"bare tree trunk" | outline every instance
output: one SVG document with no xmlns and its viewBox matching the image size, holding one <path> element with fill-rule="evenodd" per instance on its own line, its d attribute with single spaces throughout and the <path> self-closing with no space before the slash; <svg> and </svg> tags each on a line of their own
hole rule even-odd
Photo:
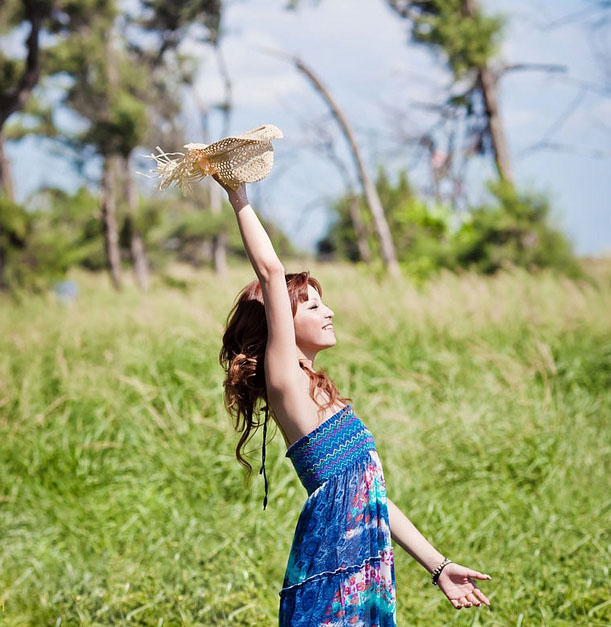
<svg viewBox="0 0 611 627">
<path fill-rule="evenodd" d="M 103 225 L 104 241 L 107 264 L 113 286 L 116 290 L 121 290 L 121 264 L 119 238 L 116 215 L 117 183 L 118 169 L 121 158 L 115 154 L 104 152 L 104 168 L 102 177 L 100 193 L 101 201 L 101 216 Z M 119 79 L 118 69 L 115 58 L 114 49 L 115 34 L 113 25 L 106 39 L 104 52 L 105 58 L 105 70 L 108 87 L 106 94 L 106 100 L 107 110 L 109 110 L 112 96 L 116 91 Z"/>
<path fill-rule="evenodd" d="M 481 88 L 495 157 L 496 166 L 501 179 L 513 182 L 513 174 L 511 160 L 504 130 L 500 117 L 498 98 L 498 76 L 489 66 L 477 67 L 479 84 Z M 466 15 L 472 18 L 476 16 L 478 9 L 477 0 L 463 0 L 463 7 Z"/>
<path fill-rule="evenodd" d="M 483 67 L 478 69 L 479 80 L 481 87 L 486 110 L 491 138 L 495 156 L 495 162 L 500 178 L 513 183 L 513 174 L 510 155 L 503 126 L 500 117 L 498 101 L 498 77 L 489 67 Z"/>
<path fill-rule="evenodd" d="M 221 136 L 224 137 L 229 134 L 232 99 L 232 85 L 228 70 L 218 40 L 214 48 L 220 73 L 223 78 L 225 93 L 224 101 L 222 106 L 223 116 L 223 128 Z M 223 227 L 213 238 L 213 253 L 214 267 L 217 274 L 221 275 L 226 273 L 227 269 L 227 235 Z M 221 213 L 222 209 L 222 198 L 220 186 L 211 180 L 210 183 L 210 206 L 212 213 L 217 215 Z"/>
<path fill-rule="evenodd" d="M 102 178 L 100 193 L 101 216 L 103 227 L 104 241 L 107 264 L 114 289 L 121 290 L 121 265 L 119 245 L 119 239 L 116 218 L 116 177 L 117 157 L 113 156 L 106 156 L 104 163 L 104 170 Z"/>
<path fill-rule="evenodd" d="M 138 287 L 144 292 L 148 291 L 150 284 L 150 280 L 148 264 L 145 252 L 144 243 L 141 234 L 135 225 L 134 216 L 138 208 L 138 196 L 131 163 L 131 157 L 125 158 L 126 177 L 125 181 L 126 187 L 126 194 L 128 209 L 127 221 L 130 250 L 130 254 Z"/>
<path fill-rule="evenodd" d="M 354 134 L 345 116 L 328 91 L 311 69 L 306 66 L 300 59 L 294 58 L 293 60 L 298 70 L 305 74 L 329 106 L 334 116 L 338 122 L 349 144 L 357 168 L 360 181 L 370 210 L 373 218 L 376 231 L 379 240 L 384 261 L 390 274 L 396 277 L 400 273 L 395 250 L 391 235 L 381 202 L 375 186 L 366 169 Z"/>
<path fill-rule="evenodd" d="M 369 264 L 371 260 L 371 256 L 367 237 L 367 233 L 360 216 L 359 207 L 359 199 L 357 195 L 352 194 L 349 199 L 349 212 L 356 233 L 359 256 L 364 263 Z"/>
<path fill-rule="evenodd" d="M 5 146 L 6 136 L 3 131 L 0 130 L 0 193 L 3 193 L 8 200 L 12 202 L 14 201 L 14 189 L 10 163 L 5 152 Z"/>
<path fill-rule="evenodd" d="M 232 94 L 232 84 L 218 40 L 214 47 L 219 71 L 223 79 L 225 94 L 224 102 L 220 106 L 223 113 L 223 124 L 221 138 L 229 135 Z M 215 271 L 219 275 L 225 274 L 227 270 L 227 234 L 222 227 L 212 238 L 211 247 L 212 259 Z M 208 200 L 211 213 L 218 216 L 222 210 L 222 200 L 221 187 L 210 178 L 207 182 Z M 203 135 L 205 143 L 209 141 L 209 132 L 208 123 L 209 107 L 195 94 L 200 112 Z"/>
</svg>

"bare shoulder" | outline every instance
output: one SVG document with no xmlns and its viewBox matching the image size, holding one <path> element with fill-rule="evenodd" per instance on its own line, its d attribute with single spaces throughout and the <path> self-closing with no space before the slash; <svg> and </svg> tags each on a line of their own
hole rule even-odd
<svg viewBox="0 0 611 627">
<path fill-rule="evenodd" d="M 310 380 L 307 374 L 300 369 L 294 385 L 286 388 L 281 391 L 268 389 L 268 398 L 277 422 L 282 430 L 287 447 L 304 435 L 309 433 L 328 417 L 337 411 L 340 407 L 334 407 L 321 413 L 320 407 L 311 397 L 309 392 L 310 386 Z"/>
</svg>

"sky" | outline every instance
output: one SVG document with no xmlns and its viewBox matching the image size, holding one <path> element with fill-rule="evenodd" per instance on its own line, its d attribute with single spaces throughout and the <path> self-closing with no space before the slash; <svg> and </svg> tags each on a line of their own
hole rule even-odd
<svg viewBox="0 0 611 627">
<path fill-rule="evenodd" d="M 310 251 L 325 233 L 332 218 L 329 206 L 346 189 L 343 171 L 315 147 L 318 139 L 332 137 L 338 156 L 353 182 L 355 172 L 346 145 L 320 96 L 289 61 L 269 51 L 297 55 L 320 76 L 346 114 L 362 145 L 371 174 L 383 162 L 392 173 L 404 168 L 416 185 L 427 186 L 429 171 L 405 136 L 427 129 L 431 116 L 415 103 L 440 102 L 452 80 L 442 60 L 426 47 L 410 43 L 407 24 L 396 16 L 382 0 L 302 0 L 298 11 L 285 10 L 286 0 L 225 0 L 223 52 L 234 89 L 231 133 L 239 133 L 266 123 L 281 127 L 285 138 L 275 142 L 275 167 L 267 179 L 249 187 L 251 202 L 266 217 L 275 221 L 299 247 Z M 579 255 L 611 254 L 611 57 L 601 60 L 599 50 L 611 51 L 611 35 L 605 41 L 600 30 L 593 30 L 587 12 L 572 20 L 563 18 L 583 11 L 592 3 L 586 0 L 479 0 L 485 11 L 503 13 L 509 18 L 498 60 L 510 63 L 540 63 L 567 66 L 564 74 L 529 71 L 507 73 L 500 82 L 501 115 L 507 134 L 517 183 L 521 188 L 547 193 L 552 202 L 554 223 L 567 232 Z M 51 153 L 48 142 L 30 138 L 9 147 L 18 199 L 23 200 L 39 186 L 52 184 L 74 189 L 80 184 L 67 163 Z M 195 54 L 201 62 L 196 87 L 198 100 L 211 106 L 223 100 L 223 83 L 211 50 L 184 40 L 182 50 Z M 484 180 L 495 177 L 491 164 L 482 160 L 471 163 L 467 176 L 469 201 L 478 202 L 486 198 Z M 186 93 L 184 118 L 188 142 L 203 141 L 192 95 Z M 219 114 L 211 117 L 211 136 L 219 139 L 223 124 Z M 557 150 L 532 149 L 546 139 L 560 146 Z"/>
</svg>

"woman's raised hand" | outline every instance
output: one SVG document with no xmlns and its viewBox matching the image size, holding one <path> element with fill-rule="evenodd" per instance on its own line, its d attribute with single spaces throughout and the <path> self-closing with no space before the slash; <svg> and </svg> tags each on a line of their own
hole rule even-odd
<svg viewBox="0 0 611 627">
<path fill-rule="evenodd" d="M 243 182 L 237 190 L 234 190 L 223 182 L 217 174 L 213 174 L 212 176 L 227 193 L 229 201 L 234 208 L 240 208 L 248 204 L 249 204 L 246 191 L 246 186 Z"/>
<path fill-rule="evenodd" d="M 490 576 L 454 563 L 450 563 L 444 567 L 438 579 L 438 586 L 444 593 L 455 608 L 478 606 L 482 604 L 490 605 L 490 602 L 480 589 L 470 579 L 491 580 Z"/>
</svg>

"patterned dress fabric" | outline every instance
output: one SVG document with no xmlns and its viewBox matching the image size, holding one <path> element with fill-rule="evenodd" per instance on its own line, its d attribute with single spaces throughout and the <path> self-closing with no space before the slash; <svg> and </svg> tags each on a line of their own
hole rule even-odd
<svg viewBox="0 0 611 627">
<path fill-rule="evenodd" d="M 381 464 L 376 451 L 373 436 L 348 405 L 290 446 L 287 452 L 308 495 L 297 524 L 280 596 L 279 627 L 353 626 L 364 627 L 395 627 L 396 621 L 394 562 L 389 524 L 385 483 Z"/>
</svg>

